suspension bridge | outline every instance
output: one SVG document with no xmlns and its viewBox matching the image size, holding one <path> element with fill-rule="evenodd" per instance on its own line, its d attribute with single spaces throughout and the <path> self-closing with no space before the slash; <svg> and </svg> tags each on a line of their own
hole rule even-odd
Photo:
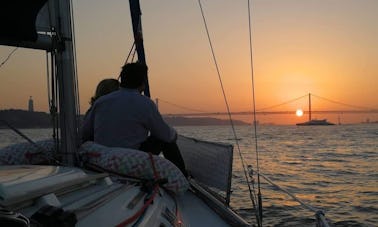
<svg viewBox="0 0 378 227">
<path fill-rule="evenodd" d="M 303 110 L 303 114 L 350 114 L 367 114 L 371 113 L 374 114 L 378 113 L 378 108 L 373 108 L 354 105 L 332 100 L 327 98 L 324 98 L 314 94 L 310 93 L 293 99 L 271 106 L 259 109 L 255 111 L 258 115 L 282 115 L 289 114 L 291 115 L 295 113 L 295 109 L 294 111 L 281 110 L 275 111 L 273 109 L 284 106 L 310 96 L 325 101 L 335 104 L 339 106 L 346 107 L 350 109 L 344 109 L 322 110 L 314 110 L 314 108 L 311 108 L 311 101 L 309 101 L 309 106 L 308 110 Z M 188 112 L 182 113 L 164 113 L 164 115 L 169 116 L 217 116 L 228 115 L 228 112 L 209 112 L 203 111 L 196 109 L 190 108 L 176 104 L 160 99 L 156 99 L 157 106 L 162 102 L 169 105 Z M 231 112 L 232 115 L 253 115 L 254 111 L 238 111 L 236 112 Z"/>
</svg>

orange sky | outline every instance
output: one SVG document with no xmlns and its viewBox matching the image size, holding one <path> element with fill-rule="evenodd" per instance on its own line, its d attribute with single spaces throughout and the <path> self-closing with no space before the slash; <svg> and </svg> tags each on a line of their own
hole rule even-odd
<svg viewBox="0 0 378 227">
<path fill-rule="evenodd" d="M 256 102 L 257 109 L 276 105 L 309 93 L 347 104 L 378 109 L 378 68 L 376 63 L 378 58 L 378 0 L 253 0 L 253 37 Z M 222 112 L 227 111 L 224 102 L 197 1 L 175 1 L 171 0 L 147 1 L 141 0 L 144 37 L 152 96 L 187 108 L 213 112 Z M 74 6 L 81 112 L 85 112 L 96 85 L 103 78 L 117 76 L 131 46 L 131 28 L 128 1 L 74 0 Z M 232 111 L 250 111 L 252 107 L 250 62 L 249 55 L 247 5 L 246 1 L 208 0 L 202 2 L 226 93 Z M 36 111 L 47 111 L 47 98 L 45 53 L 41 51 L 18 49 L 9 60 L 0 69 L 0 109 L 26 109 L 29 96 L 33 96 Z M 291 123 L 297 120 L 294 113 L 297 108 L 307 109 L 307 98 L 271 110 L 293 110 L 293 116 L 278 116 L 262 117 L 260 122 Z M 351 109 L 323 101 L 314 101 L 313 109 Z M 161 113 L 189 112 L 160 101 Z M 359 122 L 367 118 L 378 120 L 377 114 L 365 116 L 341 116 L 347 122 Z M 14 48 L 1 46 L 0 50 L 1 63 Z M 338 116 L 318 116 L 336 121 Z"/>
</svg>

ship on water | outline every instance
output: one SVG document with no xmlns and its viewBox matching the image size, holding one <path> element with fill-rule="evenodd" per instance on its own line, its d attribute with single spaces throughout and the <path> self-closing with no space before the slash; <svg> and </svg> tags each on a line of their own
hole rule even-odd
<svg viewBox="0 0 378 227">
<path fill-rule="evenodd" d="M 336 124 L 327 121 L 327 119 L 321 119 L 323 120 L 316 119 L 312 119 L 311 112 L 312 112 L 311 107 L 311 93 L 309 93 L 309 120 L 306 122 L 299 123 L 295 124 L 298 126 L 302 126 L 319 125 L 334 125 Z"/>
</svg>

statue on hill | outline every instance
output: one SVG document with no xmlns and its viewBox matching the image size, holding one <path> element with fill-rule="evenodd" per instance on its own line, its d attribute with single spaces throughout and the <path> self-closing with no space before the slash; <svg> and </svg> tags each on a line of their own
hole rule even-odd
<svg viewBox="0 0 378 227">
<path fill-rule="evenodd" d="M 33 103 L 32 96 L 30 96 L 28 103 L 28 111 L 30 112 L 34 112 L 34 104 Z"/>
</svg>

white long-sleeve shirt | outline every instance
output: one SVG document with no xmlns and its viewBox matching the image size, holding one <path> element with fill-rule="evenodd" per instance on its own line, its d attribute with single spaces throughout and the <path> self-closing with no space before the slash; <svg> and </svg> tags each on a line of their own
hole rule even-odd
<svg viewBox="0 0 378 227">
<path fill-rule="evenodd" d="M 153 101 L 147 97 L 140 94 L 138 90 L 122 88 L 121 89 L 99 98 L 93 105 L 91 109 L 85 117 L 82 129 L 82 136 L 83 142 L 90 140 L 103 145 L 113 147 L 121 147 L 138 149 L 142 143 L 146 140 L 150 132 L 152 136 L 156 137 L 166 142 L 173 142 L 177 137 L 177 133 L 173 128 L 166 124 Z"/>
</svg>

